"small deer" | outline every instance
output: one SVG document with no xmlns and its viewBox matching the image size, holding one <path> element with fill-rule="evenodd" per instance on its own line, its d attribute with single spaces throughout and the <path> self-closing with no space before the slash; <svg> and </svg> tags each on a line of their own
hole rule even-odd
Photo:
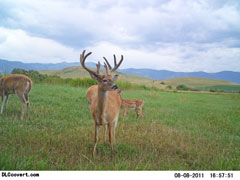
<svg viewBox="0 0 240 180">
<path fill-rule="evenodd" d="M 6 103 L 6 109 L 7 107 L 7 106 L 10 94 L 16 94 L 21 102 L 22 104 L 22 108 L 21 119 L 23 119 L 26 105 L 27 105 L 27 113 L 29 110 L 29 93 L 32 87 L 32 80 L 26 76 L 24 75 L 16 74 L 13 74 L 0 78 L 0 95 L 2 98 L 1 113 L 3 113 L 4 104 Z"/>
<path fill-rule="evenodd" d="M 80 62 L 83 68 L 88 71 L 93 80 L 97 80 L 98 84 L 97 86 L 91 86 L 88 90 L 86 95 L 89 103 L 91 114 L 94 120 L 95 129 L 94 144 L 92 155 L 94 158 L 98 139 L 99 126 L 108 126 L 109 134 L 109 140 L 112 153 L 113 155 L 113 151 L 112 138 L 115 143 L 115 130 L 117 123 L 119 115 L 121 104 L 121 99 L 119 94 L 115 90 L 119 87 L 115 83 L 118 77 L 118 74 L 112 77 L 111 73 L 117 70 L 121 64 L 123 60 L 123 56 L 121 56 L 121 60 L 117 63 L 115 54 L 114 57 L 114 67 L 113 69 L 105 57 L 103 57 L 105 61 L 104 63 L 104 67 L 106 71 L 106 75 L 100 75 L 100 61 L 97 65 L 97 70 L 96 72 L 86 67 L 85 62 L 86 58 L 92 53 L 90 52 L 85 55 L 85 49 L 80 56 Z M 92 95 L 87 96 L 91 93 Z"/>
<path fill-rule="evenodd" d="M 144 105 L 144 101 L 139 99 L 123 99 L 122 96 L 122 90 L 119 89 L 118 92 L 120 95 L 122 102 L 121 107 L 123 110 L 123 119 L 124 121 L 126 116 L 127 110 L 128 109 L 134 109 L 136 112 L 137 117 L 135 118 L 138 119 L 140 114 L 141 117 L 143 121 L 144 118 L 144 115 L 142 111 L 142 109 Z"/>
</svg>

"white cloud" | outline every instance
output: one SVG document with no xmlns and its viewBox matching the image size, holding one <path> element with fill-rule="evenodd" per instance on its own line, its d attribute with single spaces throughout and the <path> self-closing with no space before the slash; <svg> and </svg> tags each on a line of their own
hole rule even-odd
<svg viewBox="0 0 240 180">
<path fill-rule="evenodd" d="M 237 71 L 240 66 L 240 50 L 237 48 L 229 48 L 224 45 L 214 44 L 201 44 L 203 45 L 195 44 L 179 44 L 165 43 L 159 44 L 159 47 L 154 51 L 147 49 L 143 48 L 136 49 L 122 48 L 118 46 L 105 42 L 101 42 L 95 46 L 88 47 L 86 51 L 92 51 L 93 53 L 91 59 L 95 59 L 94 63 L 98 61 L 103 62 L 102 56 L 105 56 L 111 62 L 113 62 L 113 53 L 119 58 L 122 53 L 124 56 L 124 61 L 120 68 L 144 68 L 161 69 L 165 69 L 175 71 L 182 71 L 186 72 L 199 71 L 216 72 L 228 69 L 232 70 Z"/>
<path fill-rule="evenodd" d="M 117 55 L 123 54 L 125 58 L 121 68 L 133 67 L 140 68 L 144 68 L 165 69 L 177 71 L 200 71 L 202 70 L 212 72 L 224 70 L 229 70 L 240 71 L 239 58 L 240 51 L 239 47 L 240 43 L 239 37 L 240 25 L 238 22 L 240 18 L 239 3 L 233 0 L 225 1 L 214 1 L 200 0 L 196 1 L 188 0 L 163 0 L 135 1 L 123 0 L 85 1 L 73 0 L 69 1 L 59 0 L 48 0 L 36 1 L 28 0 L 16 1 L 11 0 L 0 2 L 0 6 L 4 8 L 3 15 L 0 14 L 0 50 L 1 58 L 16 60 L 21 60 L 25 62 L 44 61 L 42 62 L 78 61 L 79 53 L 86 48 L 93 53 L 88 60 L 93 61 L 102 60 L 102 56 L 106 56 L 110 59 L 113 53 Z"/>
<path fill-rule="evenodd" d="M 46 63 L 49 62 L 53 63 L 65 61 L 69 61 L 71 62 L 75 56 L 76 52 L 73 48 L 67 47 L 56 42 L 52 40 L 36 37 L 29 36 L 27 33 L 22 30 L 14 30 L 3 28 L 0 27 L 0 39 L 3 39 L 0 43 L 0 50 L 1 58 L 4 59 L 14 60 L 18 60 L 26 62 L 42 62 Z"/>
</svg>

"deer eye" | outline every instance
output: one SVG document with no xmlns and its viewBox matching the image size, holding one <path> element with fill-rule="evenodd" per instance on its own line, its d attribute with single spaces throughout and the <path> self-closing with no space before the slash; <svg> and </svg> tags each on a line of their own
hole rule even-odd
<svg viewBox="0 0 240 180">
<path fill-rule="evenodd" d="M 106 83 L 107 81 L 107 79 L 103 79 L 103 82 Z"/>
</svg>

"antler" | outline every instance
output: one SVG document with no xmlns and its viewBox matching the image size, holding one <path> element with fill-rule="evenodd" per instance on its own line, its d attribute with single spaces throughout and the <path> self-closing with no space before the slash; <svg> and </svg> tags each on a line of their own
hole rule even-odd
<svg viewBox="0 0 240 180">
<path fill-rule="evenodd" d="M 106 71 L 106 74 L 109 75 L 110 75 L 108 69 L 107 65 L 104 61 L 104 67 Z"/>
<path fill-rule="evenodd" d="M 97 71 L 96 69 L 97 74 L 100 74 L 100 67 L 101 65 L 99 60 L 97 65 L 96 63 Z"/>
<path fill-rule="evenodd" d="M 85 66 L 85 61 L 88 56 L 92 54 L 92 52 L 90 52 L 85 55 L 85 49 L 82 53 L 81 55 L 80 53 L 80 62 L 83 68 L 89 72 L 91 76 L 94 75 L 96 77 L 100 77 L 99 71 L 100 67 L 100 62 L 98 62 L 97 66 L 96 64 L 97 68 L 97 72 L 95 72 L 91 70 Z"/>
<path fill-rule="evenodd" d="M 116 71 L 119 67 L 121 64 L 123 60 L 123 55 L 121 55 L 121 59 L 120 59 L 119 63 L 117 63 L 115 54 L 113 55 L 114 57 L 114 68 L 112 68 L 110 64 L 106 58 L 104 57 L 103 57 L 106 63 L 104 63 L 104 67 L 105 67 L 107 73 L 107 66 L 110 71 L 110 73 Z"/>
</svg>

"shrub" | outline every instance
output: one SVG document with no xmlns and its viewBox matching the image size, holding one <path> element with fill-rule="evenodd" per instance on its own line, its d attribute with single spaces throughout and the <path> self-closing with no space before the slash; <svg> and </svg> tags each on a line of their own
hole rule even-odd
<svg viewBox="0 0 240 180">
<path fill-rule="evenodd" d="M 176 86 L 177 90 L 180 90 L 187 91 L 189 90 L 192 89 L 183 84 L 180 84 L 182 85 L 178 85 L 177 88 Z"/>
<path fill-rule="evenodd" d="M 44 74 L 41 74 L 37 71 L 31 70 L 27 71 L 23 69 L 18 68 L 14 68 L 12 71 L 12 74 L 22 74 L 27 76 L 33 80 L 35 84 L 36 83 L 43 82 L 48 76 Z"/>
<path fill-rule="evenodd" d="M 88 87 L 93 85 L 97 85 L 97 81 L 94 80 L 90 78 L 86 78 L 82 79 L 78 78 L 76 79 L 72 79 L 69 84 L 74 87 Z"/>
<path fill-rule="evenodd" d="M 191 91 L 201 91 L 199 89 L 193 88 L 192 87 Z"/>
<path fill-rule="evenodd" d="M 210 88 L 210 90 L 208 91 L 212 92 L 216 92 L 217 91 L 216 88 Z"/>
<path fill-rule="evenodd" d="M 153 89 L 154 91 L 155 87 L 151 87 L 151 88 L 144 85 L 137 85 L 137 89 L 141 89 L 148 90 Z"/>
<path fill-rule="evenodd" d="M 160 82 L 160 84 L 165 85 L 165 82 Z"/>
<path fill-rule="evenodd" d="M 63 79 L 58 76 L 54 75 L 55 76 L 48 76 L 44 79 L 43 83 L 56 85 L 60 85 L 65 84 L 65 83 L 64 79 Z"/>
<path fill-rule="evenodd" d="M 172 86 L 170 85 L 167 86 L 168 89 L 172 89 Z"/>
<path fill-rule="evenodd" d="M 131 89 L 137 89 L 150 90 L 154 90 L 157 88 L 153 87 L 151 88 L 144 85 L 140 85 L 128 82 L 129 81 L 117 81 L 116 83 L 120 89 L 126 90 Z"/>
<path fill-rule="evenodd" d="M 127 81 L 118 81 L 115 83 L 119 86 L 118 87 L 124 90 L 129 89 L 137 89 L 137 88 L 139 85 L 134 84 Z"/>
</svg>

